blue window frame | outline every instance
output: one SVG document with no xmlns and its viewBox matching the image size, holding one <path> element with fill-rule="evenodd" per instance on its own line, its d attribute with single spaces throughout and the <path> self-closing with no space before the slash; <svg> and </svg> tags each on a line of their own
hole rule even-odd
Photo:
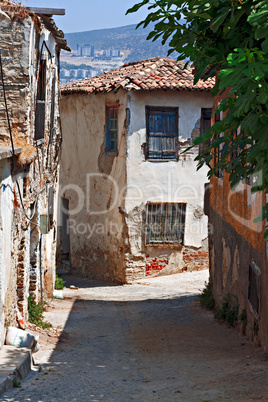
<svg viewBox="0 0 268 402">
<path fill-rule="evenodd" d="M 106 113 L 105 134 L 105 152 L 108 154 L 116 154 L 117 152 L 118 138 L 118 109 L 119 105 L 116 103 L 114 104 L 106 104 Z"/>
<path fill-rule="evenodd" d="M 146 118 L 147 140 L 147 159 L 152 160 L 156 159 L 167 160 L 177 160 L 178 156 L 178 108 L 174 107 L 162 107 L 146 106 Z"/>
</svg>

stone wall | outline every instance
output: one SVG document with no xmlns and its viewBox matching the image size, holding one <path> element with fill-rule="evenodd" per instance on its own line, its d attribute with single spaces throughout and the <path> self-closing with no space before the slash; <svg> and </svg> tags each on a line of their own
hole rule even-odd
<svg viewBox="0 0 268 402">
<path fill-rule="evenodd" d="M 6 230 L 10 240 L 8 244 L 12 245 L 10 250 L 5 239 L 6 255 L 6 261 L 0 268 L 2 280 L 5 285 L 4 314 L 5 326 L 16 325 L 20 319 L 22 325 L 28 317 L 28 294 L 32 295 L 39 301 L 41 296 L 45 299 L 52 296 L 54 284 L 55 272 L 56 237 L 56 225 L 52 222 L 47 234 L 41 235 L 40 226 L 40 215 L 48 215 L 49 209 L 49 188 L 54 188 L 52 202 L 54 206 L 53 222 L 57 219 L 58 158 L 60 153 L 60 143 L 61 139 L 59 105 L 58 58 L 55 41 L 52 35 L 40 22 L 36 24 L 36 17 L 26 16 L 19 21 L 15 18 L 0 21 L 0 46 L 2 50 L 2 59 L 8 111 L 11 124 L 11 131 L 15 147 L 22 149 L 15 158 L 8 157 L 5 162 L 9 168 L 9 177 L 10 185 L 1 196 L 10 195 L 8 207 L 12 214 L 1 209 L 1 219 L 9 222 Z M 37 86 L 40 68 L 41 58 L 46 60 L 45 103 L 45 119 L 44 138 L 37 143 L 35 139 Z M 0 145 L 5 148 L 11 145 L 3 96 L 0 100 Z M 53 78 L 55 78 L 55 94 L 53 95 Z M 3 340 L 3 327 L 0 331 Z M 2 83 L 0 79 L 0 89 L 2 92 Z M 5 180 L 2 176 L 1 187 Z M 42 242 L 40 250 L 40 240 L 42 236 Z M 5 258 L 1 252 L 1 259 Z"/>
</svg>

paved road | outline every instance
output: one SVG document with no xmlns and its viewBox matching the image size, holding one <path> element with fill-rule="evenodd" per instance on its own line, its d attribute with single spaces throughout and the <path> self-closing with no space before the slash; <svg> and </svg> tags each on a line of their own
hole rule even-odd
<svg viewBox="0 0 268 402">
<path fill-rule="evenodd" d="M 202 271 L 142 280 L 134 285 L 120 286 L 109 286 L 86 280 L 69 278 L 69 284 L 79 285 L 79 290 L 65 289 L 65 300 L 54 300 L 53 305 L 46 314 L 46 318 L 56 327 L 64 326 L 64 336 L 56 345 L 52 337 L 41 336 L 42 348 L 35 356 L 36 367 L 41 366 L 43 371 L 34 371 L 20 388 L 6 394 L 2 400 L 9 401 L 182 401 L 241 401 L 268 400 L 268 364 L 261 349 L 255 347 L 236 331 L 214 321 L 212 314 L 199 307 L 196 296 L 203 287 L 208 275 L 207 271 Z"/>
</svg>

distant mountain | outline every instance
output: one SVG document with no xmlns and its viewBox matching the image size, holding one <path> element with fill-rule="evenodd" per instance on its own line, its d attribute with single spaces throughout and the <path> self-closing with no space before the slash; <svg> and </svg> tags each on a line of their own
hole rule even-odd
<svg viewBox="0 0 268 402">
<path fill-rule="evenodd" d="M 125 61 L 135 61 L 158 56 L 167 57 L 168 45 L 163 46 L 160 39 L 154 42 L 150 40 L 146 40 L 147 35 L 153 29 L 149 26 L 145 28 L 139 27 L 137 30 L 135 24 L 131 25 L 115 28 L 95 30 L 89 31 L 65 34 L 69 46 L 75 51 L 77 44 L 83 45 L 84 44 L 89 44 L 94 45 L 96 50 L 105 49 L 130 50 L 130 54 Z M 170 57 L 175 59 L 177 54 L 173 53 Z"/>
</svg>

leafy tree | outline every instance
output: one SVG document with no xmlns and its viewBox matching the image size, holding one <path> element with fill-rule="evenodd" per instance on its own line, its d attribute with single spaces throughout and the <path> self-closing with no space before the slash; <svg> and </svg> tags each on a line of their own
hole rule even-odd
<svg viewBox="0 0 268 402">
<path fill-rule="evenodd" d="M 209 177 L 220 170 L 230 173 L 229 179 L 233 189 L 240 181 L 244 181 L 250 176 L 254 178 L 251 192 L 265 191 L 268 196 L 268 1 L 252 0 L 193 0 L 186 1 L 177 0 L 144 0 L 130 8 L 127 13 L 135 12 L 144 6 L 148 7 L 149 15 L 137 25 L 145 27 L 151 22 L 155 26 L 146 39 L 155 40 L 162 37 L 162 44 L 169 43 L 169 54 L 176 50 L 180 55 L 179 59 L 192 61 L 195 67 L 195 83 L 202 77 L 205 80 L 213 76 L 217 76 L 216 84 L 213 92 L 213 96 L 225 94 L 224 100 L 218 105 L 215 113 L 224 112 L 224 117 L 221 121 L 216 123 L 200 137 L 195 140 L 195 145 L 203 143 L 205 148 L 204 152 L 196 158 L 199 160 L 198 169 L 206 163 L 210 166 Z M 214 167 L 210 163 L 217 148 L 221 151 L 219 161 Z M 268 202 L 257 220 L 268 219 Z M 268 226 L 264 235 L 268 237 Z"/>
</svg>

